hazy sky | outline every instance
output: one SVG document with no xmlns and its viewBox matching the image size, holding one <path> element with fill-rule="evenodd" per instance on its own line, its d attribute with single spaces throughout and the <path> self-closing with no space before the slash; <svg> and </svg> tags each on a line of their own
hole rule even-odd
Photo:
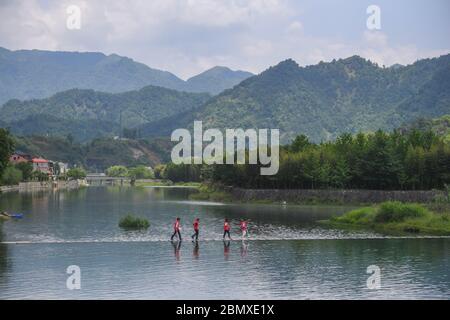
<svg viewBox="0 0 450 320">
<path fill-rule="evenodd" d="M 216 65 L 224 65 L 234 69 L 241 69 L 257 73 L 287 58 L 294 58 L 301 66 L 357 54 L 382 64 L 410 63 L 420 58 L 437 56 L 450 52 L 450 0 L 375 0 L 371 1 L 359 0 L 229 0 L 85 0 L 0 0 L 0 45 L 9 49 L 37 49 L 79 51 L 98 51 L 126 56 L 155 68 L 167 70 L 183 78 L 188 77 Z M 66 10 L 69 5 L 77 5 L 81 10 L 81 30 L 69 30 L 66 26 L 67 14 Z M 367 30 L 367 7 L 372 4 L 381 7 L 381 30 Z"/>
</svg>

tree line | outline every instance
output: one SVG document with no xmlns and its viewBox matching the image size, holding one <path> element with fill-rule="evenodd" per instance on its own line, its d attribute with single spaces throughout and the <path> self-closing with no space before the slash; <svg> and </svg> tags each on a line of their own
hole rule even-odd
<svg viewBox="0 0 450 320">
<path fill-rule="evenodd" d="M 246 188 L 311 189 L 337 189 L 420 190 L 441 189 L 450 183 L 450 146 L 443 142 L 441 138 L 431 131 L 412 130 L 407 132 L 397 130 L 390 133 L 379 130 L 370 134 L 361 133 L 354 135 L 348 133 L 342 134 L 335 140 L 316 144 L 312 142 L 304 135 L 297 136 L 291 144 L 281 147 L 280 154 L 280 167 L 278 173 L 273 176 L 260 176 L 260 165 L 183 165 L 168 164 L 163 171 L 165 178 L 175 181 L 208 181 Z"/>
<path fill-rule="evenodd" d="M 406 131 L 396 130 L 391 133 L 380 130 L 370 134 L 361 133 L 354 135 L 348 133 L 342 134 L 335 140 L 321 143 L 313 143 L 304 135 L 297 136 L 292 143 L 281 147 L 279 172 L 273 176 L 260 176 L 260 165 L 176 165 L 172 163 L 155 167 L 153 172 L 141 165 L 133 168 L 111 167 L 107 173 L 114 176 L 125 175 L 136 179 L 145 178 L 156 178 L 169 179 L 175 182 L 188 181 L 205 181 L 246 188 L 311 189 L 361 189 L 420 190 L 441 189 L 450 184 L 450 146 L 432 131 L 411 129 Z M 23 164 L 24 168 L 12 167 L 9 163 L 9 157 L 14 150 L 14 142 L 7 130 L 0 128 L 0 176 L 3 183 L 8 185 L 14 180 L 28 180 L 32 169 Z M 85 176 L 85 172 L 81 172 L 79 176 Z"/>
</svg>

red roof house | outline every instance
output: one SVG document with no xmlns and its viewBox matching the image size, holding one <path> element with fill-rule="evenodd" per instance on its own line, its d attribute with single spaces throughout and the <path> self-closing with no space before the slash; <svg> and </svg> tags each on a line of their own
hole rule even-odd
<svg viewBox="0 0 450 320">
<path fill-rule="evenodd" d="M 11 163 L 16 164 L 24 162 L 30 162 L 32 161 L 32 157 L 30 155 L 18 152 L 13 154 L 12 154 L 9 159 Z"/>
<path fill-rule="evenodd" d="M 33 158 L 32 161 L 33 166 L 33 170 L 42 172 L 48 174 L 52 174 L 52 169 L 50 165 L 50 161 L 47 160 L 42 158 Z"/>
</svg>

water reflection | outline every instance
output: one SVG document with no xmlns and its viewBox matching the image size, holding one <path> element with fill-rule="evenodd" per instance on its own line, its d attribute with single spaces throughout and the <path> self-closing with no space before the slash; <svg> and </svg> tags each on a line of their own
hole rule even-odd
<svg viewBox="0 0 450 320">
<path fill-rule="evenodd" d="M 248 248 L 249 244 L 248 241 L 243 240 L 241 243 L 240 251 L 241 255 L 241 258 L 245 258 L 247 256 L 248 252 Z"/>
<path fill-rule="evenodd" d="M 177 261 L 180 261 L 181 257 L 181 247 L 182 241 L 171 241 L 172 247 L 173 245 L 174 255 Z"/>
<path fill-rule="evenodd" d="M 2 282 L 6 279 L 4 275 L 8 270 L 9 268 L 10 260 L 8 256 L 8 246 L 0 243 L 0 282 Z M 2 242 L 4 238 L 2 230 L 2 224 L 0 221 L 0 242 Z"/>
<path fill-rule="evenodd" d="M 277 299 L 298 299 L 330 298 L 350 299 L 365 298 L 369 299 L 430 298 L 450 299 L 449 259 L 449 240 L 445 239 L 385 239 L 381 240 L 312 240 L 243 242 L 239 241 L 213 241 L 201 242 L 203 259 L 199 259 L 198 244 L 192 243 L 192 256 L 181 256 L 181 242 L 174 242 L 169 252 L 166 242 L 140 243 L 76 243 L 20 245 L 0 245 L 8 248 L 8 259 L 10 263 L 0 282 L 0 298 L 99 298 L 208 299 Z M 65 289 L 64 269 L 75 261 L 86 271 L 82 291 L 75 293 Z M 366 268 L 374 263 L 381 268 L 382 286 L 381 290 L 369 290 L 366 286 L 367 277 Z M 228 285 L 234 290 L 223 291 L 223 279 L 217 274 L 227 274 Z M 184 283 L 176 291 L 167 288 L 174 282 Z M 111 279 L 111 274 L 120 274 L 119 278 Z M 242 278 L 252 286 L 242 285 Z M 252 247 L 250 255 L 247 248 L 250 242 Z"/>
<path fill-rule="evenodd" d="M 231 241 L 227 240 L 223 240 L 224 250 L 224 257 L 227 262 L 229 259 L 230 253 L 230 249 Z"/>
<path fill-rule="evenodd" d="M 198 260 L 199 258 L 199 243 L 200 242 L 197 241 L 193 242 L 193 256 L 195 260 Z"/>
</svg>

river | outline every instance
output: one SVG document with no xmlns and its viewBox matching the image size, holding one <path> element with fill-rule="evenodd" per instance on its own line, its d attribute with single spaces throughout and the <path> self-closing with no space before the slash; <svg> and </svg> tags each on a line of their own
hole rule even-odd
<svg viewBox="0 0 450 320">
<path fill-rule="evenodd" d="M 23 193 L 13 192 L 0 195 L 0 209 L 24 214 L 23 219 L 4 222 L 0 235 L 0 299 L 271 299 L 450 299 L 450 238 L 393 238 L 370 232 L 323 229 L 315 221 L 348 211 L 351 207 L 231 204 L 190 201 L 188 196 L 194 189 L 181 188 L 90 187 L 76 190 L 66 191 Z M 123 231 L 118 226 L 119 218 L 129 213 L 148 218 L 151 224 L 149 230 L 138 232 Z M 79 290 L 69 290 L 65 284 L 69 276 L 65 270 L 72 265 L 78 266 L 81 273 Z M 173 220 L 181 216 L 183 243 L 169 242 Z M 380 280 L 378 288 L 368 288 L 368 266 L 379 266 Z M 249 219 L 250 240 L 240 241 L 237 223 L 241 217 Z M 224 217 L 231 219 L 233 242 L 222 242 L 222 226 Z M 194 217 L 200 217 L 200 241 L 197 246 L 189 240 Z"/>
</svg>

